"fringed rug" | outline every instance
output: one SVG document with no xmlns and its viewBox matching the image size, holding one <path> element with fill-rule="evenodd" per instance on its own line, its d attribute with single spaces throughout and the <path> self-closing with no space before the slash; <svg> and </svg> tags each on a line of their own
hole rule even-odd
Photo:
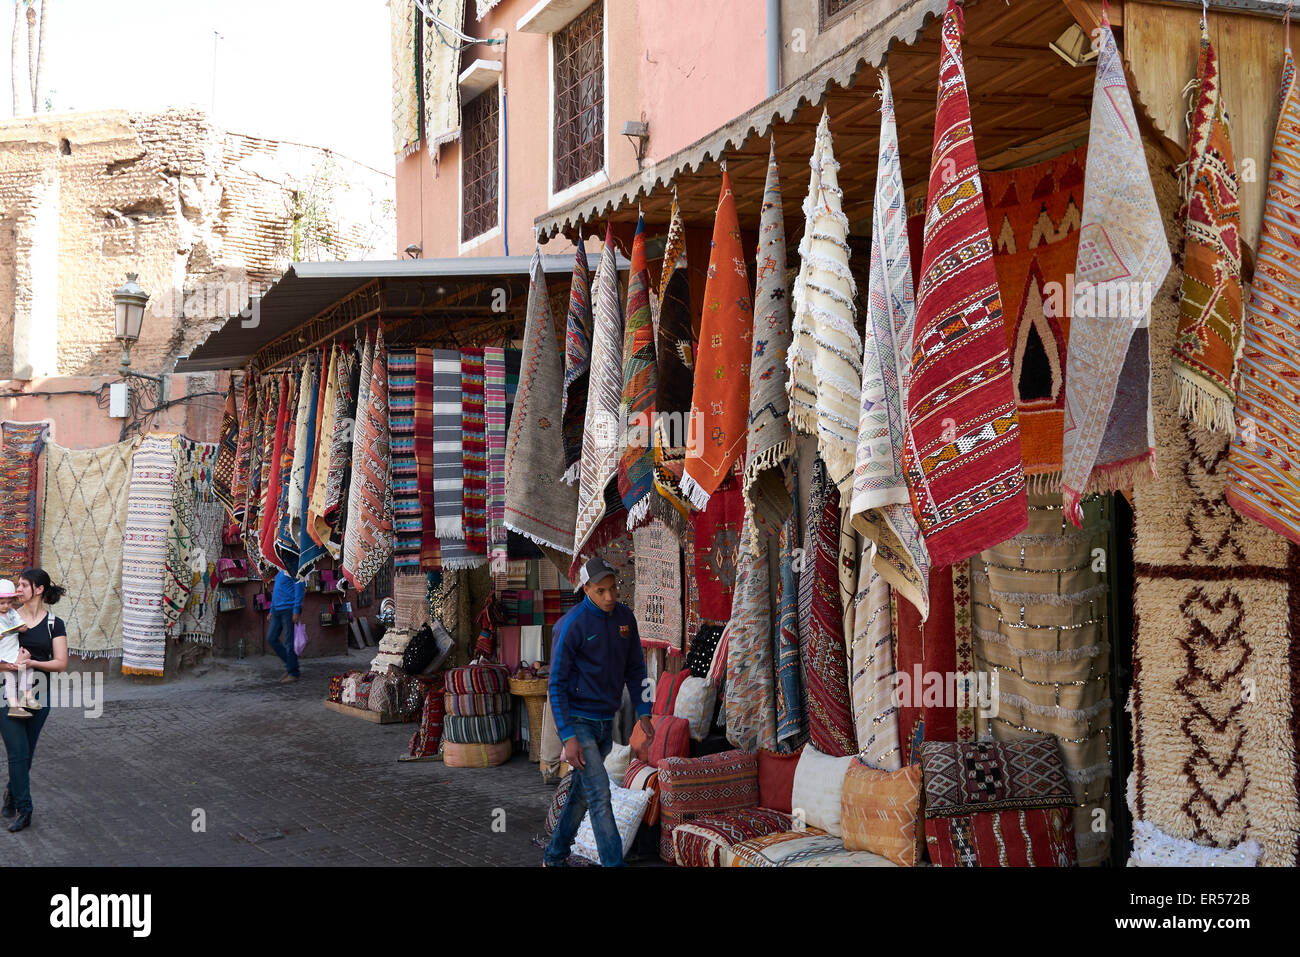
<svg viewBox="0 0 1300 957">
<path fill-rule="evenodd" d="M 461 49 L 457 38 L 464 24 L 464 3 L 439 4 L 435 5 L 439 19 L 435 21 L 421 15 L 416 22 L 423 25 L 422 42 L 423 69 L 420 88 L 423 98 L 421 116 L 424 141 L 436 174 L 439 166 L 440 146 L 460 139 L 461 104 L 459 84 Z"/>
<path fill-rule="evenodd" d="M 463 503 L 463 458 L 460 432 L 463 420 L 460 354 L 453 350 L 436 349 L 433 353 L 432 392 L 432 434 L 433 448 L 434 532 L 440 539 L 464 538 L 462 515 Z"/>
<path fill-rule="evenodd" d="M 173 632 L 184 640 L 204 645 L 211 645 L 216 627 L 218 612 L 216 570 L 222 547 L 222 529 L 225 512 L 219 501 L 195 501 L 190 561 L 195 577 L 186 605 Z"/>
<path fill-rule="evenodd" d="M 943 19 L 939 87 L 922 254 L 917 282 L 917 307 L 911 375 L 906 400 L 916 448 L 907 452 L 908 483 L 921 500 L 914 502 L 934 568 L 954 564 L 1024 529 L 1027 519 L 1024 472 L 998 285 L 976 157 L 961 49 L 961 12 L 953 1 Z"/>
<path fill-rule="evenodd" d="M 733 746 L 751 752 L 759 748 L 773 750 L 777 747 L 776 727 L 777 711 L 774 678 L 773 625 L 769 591 L 770 580 L 767 549 L 756 550 L 752 545 L 756 532 L 752 523 L 745 523 L 737 559 L 737 577 L 729 629 L 724 702 L 727 739 Z"/>
<path fill-rule="evenodd" d="M 340 348 L 336 370 L 336 406 L 332 437 L 329 449 L 329 461 L 323 508 L 315 523 L 318 536 L 325 544 L 328 552 L 337 561 L 341 555 L 347 503 L 350 497 L 350 478 L 359 385 L 359 361 L 352 351 Z"/>
<path fill-rule="evenodd" d="M 1169 365 L 1157 362 L 1152 382 L 1158 480 L 1135 491 L 1134 677 L 1131 701 L 1135 761 L 1128 791 L 1134 819 L 1149 822 L 1171 836 L 1221 848 L 1258 839 L 1266 866 L 1300 865 L 1300 710 L 1300 658 L 1300 548 L 1267 528 L 1246 519 L 1223 500 L 1229 476 L 1227 438 L 1217 433 L 1186 429 L 1172 402 Z M 1151 325 L 1153 353 L 1164 356 L 1173 345 L 1178 275 L 1172 271 L 1157 297 Z M 1161 211 L 1172 231 L 1179 202 L 1173 176 L 1163 175 L 1154 180 Z M 1149 162 L 1163 163 L 1161 150 L 1148 145 Z"/>
<path fill-rule="evenodd" d="M 302 524 L 304 517 L 304 494 L 315 448 L 314 443 L 315 417 L 320 380 L 318 357 L 311 353 L 304 364 L 300 381 L 294 437 L 293 453 L 286 507 L 287 522 L 283 535 L 287 537 L 288 546 L 282 553 L 289 551 L 293 556 L 291 572 L 297 575 L 302 557 Z"/>
<path fill-rule="evenodd" d="M 703 511 L 746 447 L 749 403 L 750 338 L 753 332 L 753 309 L 745 254 L 742 246 L 734 196 L 728 174 L 724 168 L 713 230 L 713 238 L 705 288 L 695 380 L 693 388 L 682 492 L 696 510 Z"/>
<path fill-rule="evenodd" d="M 306 431 L 305 459 L 303 463 L 302 484 L 295 520 L 297 530 L 298 554 L 297 576 L 304 579 L 326 555 L 326 551 L 316 536 L 309 534 L 309 507 L 321 450 L 320 433 L 321 408 L 326 391 L 325 379 L 328 368 L 328 355 L 323 351 L 313 366 L 312 392 L 308 397 L 307 409 L 308 419 Z"/>
<path fill-rule="evenodd" d="M 782 750 L 791 750 L 806 732 L 802 673 L 800 663 L 800 645 L 798 623 L 798 591 L 796 581 L 796 551 L 799 547 L 796 515 L 793 511 L 782 524 L 777 545 L 778 581 L 776 587 L 775 648 L 776 737 Z"/>
<path fill-rule="evenodd" d="M 161 675 L 164 670 L 166 636 L 164 627 L 163 592 L 167 560 L 167 536 L 172 508 L 172 493 L 176 470 L 172 434 L 156 434 L 143 436 L 132 458 L 126 520 L 122 543 L 122 670 L 124 674 Z"/>
<path fill-rule="evenodd" d="M 131 441 L 92 450 L 69 450 L 50 441 L 45 449 L 44 503 L 41 521 L 40 567 L 67 590 L 57 609 L 66 626 L 70 653 L 91 658 L 120 656 L 122 647 L 123 573 L 123 550 L 131 472 Z"/>
<path fill-rule="evenodd" d="M 322 534 L 320 519 L 324 511 L 333 444 L 335 420 L 338 414 L 338 366 L 339 350 L 337 346 L 328 350 L 326 361 L 321 403 L 317 427 L 317 446 L 313 461 L 313 472 L 304 519 L 304 529 L 313 543 L 328 549 L 328 533 Z"/>
<path fill-rule="evenodd" d="M 461 354 L 462 400 L 462 453 L 464 472 L 464 483 L 462 509 L 462 524 L 465 534 L 467 548 L 474 553 L 487 554 L 488 525 L 486 497 L 488 476 L 486 424 L 484 405 L 484 361 L 482 348 L 465 348 Z"/>
<path fill-rule="evenodd" d="M 642 647 L 667 649 L 670 655 L 681 656 L 683 651 L 682 545 L 674 532 L 661 520 L 653 519 L 632 533 L 635 553 L 636 597 L 635 613 Z"/>
<path fill-rule="evenodd" d="M 580 243 L 576 249 L 566 321 L 564 355 L 564 379 L 561 403 L 561 416 L 564 445 L 565 481 L 575 485 L 578 480 L 589 386 L 592 336 L 592 312 L 589 268 L 586 252 Z"/>
<path fill-rule="evenodd" d="M 524 350 L 519 381 L 506 448 L 505 475 L 505 526 L 542 545 L 570 554 L 574 546 L 574 519 L 578 511 L 578 490 L 561 480 L 566 469 L 560 404 L 564 373 L 558 332 L 553 320 L 540 253 L 535 251 L 532 262 Z"/>
<path fill-rule="evenodd" d="M 508 533 L 505 524 L 506 451 L 507 437 L 506 367 L 505 350 L 500 347 L 485 347 L 484 352 L 485 395 L 484 400 L 488 458 L 487 502 L 488 530 L 488 544 L 490 559 L 494 565 L 507 560 Z"/>
<path fill-rule="evenodd" d="M 343 570 L 352 585 L 359 590 L 364 589 L 391 560 L 393 545 L 393 496 L 391 484 L 391 463 L 387 371 L 387 355 L 381 327 L 376 334 L 369 386 L 365 394 L 366 412 L 358 417 L 365 423 L 355 439 L 364 452 L 352 478 L 353 486 L 358 487 L 357 508 L 348 517 L 348 541 L 353 541 L 352 526 L 358 527 L 351 562 L 346 547 Z"/>
<path fill-rule="evenodd" d="M 231 487 L 231 520 L 243 527 L 248 504 L 249 486 L 253 473 L 253 464 L 261 413 L 259 402 L 260 391 L 257 376 L 251 372 L 244 374 L 234 472 Z"/>
<path fill-rule="evenodd" d="M 902 766 L 897 707 L 894 698 L 894 680 L 895 674 L 890 594 L 889 584 L 872 566 L 869 544 L 864 546 L 858 561 L 858 588 L 854 598 L 854 629 L 849 658 L 851 700 L 859 752 L 863 760 L 873 768 L 894 772 Z"/>
<path fill-rule="evenodd" d="M 806 635 L 801 634 L 801 654 L 806 672 L 807 712 L 810 741 L 819 751 L 832 756 L 852 755 L 858 752 L 851 702 L 842 606 L 839 597 L 839 551 L 841 524 L 838 490 L 819 461 L 813 472 L 809 510 L 817 515 L 815 536 L 810 542 L 813 584 L 810 626 Z"/>
<path fill-rule="evenodd" d="M 916 608 L 907 601 L 895 601 L 893 609 L 897 673 L 898 728 L 902 765 L 919 762 L 920 746 L 923 741 L 959 741 L 957 706 L 950 689 L 958 673 L 955 594 L 952 568 L 937 570 L 930 580 L 928 619 L 922 621 Z"/>
<path fill-rule="evenodd" d="M 693 559 L 695 580 L 698 593 L 697 606 L 700 619 L 707 623 L 725 624 L 731 617 L 737 558 L 744 513 L 743 495 L 735 478 L 729 478 L 711 497 L 706 509 L 693 518 Z"/>
<path fill-rule="evenodd" d="M 291 575 L 297 571 L 297 542 L 289 536 L 289 504 L 296 437 L 297 417 L 301 402 L 302 375 L 300 371 L 288 373 L 283 404 L 283 424 L 278 430 L 282 439 L 275 465 L 276 471 L 272 509 L 268 516 L 269 534 L 263 545 L 264 554 L 269 549 L 268 560 Z"/>
<path fill-rule="evenodd" d="M 1107 526 L 1100 497 L 1084 502 L 1084 527 L 1077 530 L 1064 521 L 1060 501 L 1049 494 L 1030 498 L 1030 523 L 1026 532 L 975 557 L 970 563 L 976 674 L 986 683 L 977 689 L 979 737 L 1005 741 L 1043 732 L 1056 736 L 1075 795 L 1074 827 L 1080 865 L 1103 865 L 1109 857 L 1111 809 L 1112 696 L 1110 687 L 1106 569 L 1094 558 L 1107 544 Z"/>
<path fill-rule="evenodd" d="M 1066 297 L 1076 263 L 1087 147 L 1082 147 L 1045 162 L 1009 171 L 981 172 L 993 241 L 993 259 L 997 272 L 1011 365 L 1011 378 L 1019 420 L 1024 469 L 1032 491 L 1059 491 L 1070 307 Z"/>
<path fill-rule="evenodd" d="M 0 427 L 3 442 L 0 446 L 0 576 L 16 582 L 20 572 L 34 565 L 38 531 L 36 520 L 37 465 L 49 427 L 48 423 L 20 423 L 4 422 Z"/>
<path fill-rule="evenodd" d="M 392 90 L 392 124 L 394 153 L 401 158 L 418 148 L 420 141 L 420 119 L 421 107 L 417 80 L 418 64 L 416 39 L 419 20 L 414 4 L 392 4 L 390 8 L 390 27 L 391 49 L 393 53 Z"/>
<path fill-rule="evenodd" d="M 392 464 L 391 468 L 394 505 L 394 573 L 399 576 L 420 574 L 420 555 L 422 539 L 422 516 L 420 500 L 419 469 L 416 453 L 415 403 L 416 353 L 415 349 L 393 349 L 389 351 L 388 369 Z"/>
<path fill-rule="evenodd" d="M 645 225 L 643 216 L 638 219 L 631 256 L 623 351 L 623 386 L 620 410 L 626 431 L 617 473 L 620 496 L 627 513 L 627 529 L 632 530 L 647 521 L 654 488 L 654 457 L 652 435 L 655 416 L 656 368 L 656 342 L 650 314 L 650 287 L 645 246 Z"/>
<path fill-rule="evenodd" d="M 234 494 L 232 488 L 235 476 L 240 427 L 233 383 L 228 389 L 219 435 L 219 449 L 213 477 L 213 493 L 217 499 L 234 518 L 236 510 Z"/>
<path fill-rule="evenodd" d="M 651 505 L 651 510 L 677 528 L 679 533 L 689 515 L 689 505 L 681 490 L 695 366 L 695 348 L 684 225 L 675 194 L 671 202 L 669 227 L 664 251 L 658 301 L 655 448 L 655 485 L 660 497 Z"/>
<path fill-rule="evenodd" d="M 252 457 L 255 470 L 250 472 L 249 494 L 245 517 L 244 536 L 245 551 L 261 574 L 268 565 L 262 551 L 263 532 L 266 522 L 265 515 L 268 505 L 268 485 L 271 480 L 271 465 L 279 409 L 282 376 L 265 375 L 259 383 L 262 392 L 259 406 L 261 421 L 256 439 L 257 444 Z"/>
<path fill-rule="evenodd" d="M 175 469 L 172 488 L 172 505 L 168 533 L 167 559 L 163 595 L 164 628 L 169 637 L 180 637 L 179 625 L 182 614 L 189 605 L 195 588 L 208 576 L 209 565 L 214 566 L 220 554 L 219 527 L 217 541 L 205 540 L 206 531 L 199 528 L 198 509 L 214 502 L 212 469 L 218 453 L 218 444 L 197 442 L 185 436 L 177 436 L 174 442 Z"/>
</svg>

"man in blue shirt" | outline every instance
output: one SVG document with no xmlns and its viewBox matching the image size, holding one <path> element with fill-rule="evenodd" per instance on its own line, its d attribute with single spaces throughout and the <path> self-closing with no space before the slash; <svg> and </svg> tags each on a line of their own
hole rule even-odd
<svg viewBox="0 0 1300 957">
<path fill-rule="evenodd" d="M 652 694 L 648 687 L 636 619 L 628 607 L 618 602 L 618 588 L 614 570 L 604 559 L 595 556 L 583 566 L 579 587 L 586 593 L 582 602 L 564 615 L 554 627 L 548 694 L 563 750 L 575 778 L 544 856 L 544 866 L 564 866 L 585 812 L 590 808 L 593 830 L 603 866 L 623 866 L 622 843 L 613 817 L 609 777 L 602 763 L 613 747 L 612 722 L 626 686 L 636 707 L 643 733 L 652 741 L 654 733 L 650 719 Z"/>
<path fill-rule="evenodd" d="M 281 683 L 298 682 L 300 675 L 298 659 L 294 649 L 294 625 L 300 623 L 305 593 L 305 582 L 296 579 L 281 570 L 276 575 L 273 588 L 270 615 L 266 640 L 270 647 L 282 660 L 286 667 L 286 674 L 280 679 Z M 282 634 L 286 640 L 281 640 Z"/>
</svg>

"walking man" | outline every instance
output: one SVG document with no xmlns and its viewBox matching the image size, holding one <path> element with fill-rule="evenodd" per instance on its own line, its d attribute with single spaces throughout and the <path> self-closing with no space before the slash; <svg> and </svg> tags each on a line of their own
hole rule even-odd
<svg viewBox="0 0 1300 957">
<path fill-rule="evenodd" d="M 277 573 L 274 583 L 266 642 L 285 664 L 286 674 L 280 679 L 281 683 L 298 682 L 300 675 L 298 659 L 294 649 L 294 626 L 300 622 L 305 594 L 305 582 L 296 579 L 281 570 Z"/>
</svg>

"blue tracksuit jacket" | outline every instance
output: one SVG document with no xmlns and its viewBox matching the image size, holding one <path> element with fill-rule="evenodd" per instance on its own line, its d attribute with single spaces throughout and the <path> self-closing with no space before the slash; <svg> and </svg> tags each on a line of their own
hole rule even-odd
<svg viewBox="0 0 1300 957">
<path fill-rule="evenodd" d="M 549 682 L 549 696 L 559 736 L 563 742 L 575 736 L 569 720 L 574 716 L 609 721 L 622 703 L 622 688 L 626 686 L 639 716 L 651 714 L 653 689 L 646 690 L 645 665 L 635 617 L 626 605 L 617 602 L 611 614 L 604 613 L 585 595 L 582 602 L 564 615 L 554 627 Z"/>
</svg>

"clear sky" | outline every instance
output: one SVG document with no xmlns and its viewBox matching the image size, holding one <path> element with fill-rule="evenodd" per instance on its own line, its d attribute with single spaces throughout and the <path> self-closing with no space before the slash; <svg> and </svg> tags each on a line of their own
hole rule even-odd
<svg viewBox="0 0 1300 957">
<path fill-rule="evenodd" d="M 328 147 L 385 172 L 393 172 L 389 12 L 383 0 L 52 0 L 43 86 L 56 112 L 115 108 L 150 111 L 172 106 L 213 106 L 214 30 L 221 34 L 216 50 L 214 119 L 218 125 L 234 131 Z M 0 0 L 0 49 L 8 51 L 13 29 L 13 1 Z M 10 70 L 3 70 L 0 116 L 10 113 Z M 27 94 L 25 37 L 20 56 L 20 90 Z"/>
</svg>

